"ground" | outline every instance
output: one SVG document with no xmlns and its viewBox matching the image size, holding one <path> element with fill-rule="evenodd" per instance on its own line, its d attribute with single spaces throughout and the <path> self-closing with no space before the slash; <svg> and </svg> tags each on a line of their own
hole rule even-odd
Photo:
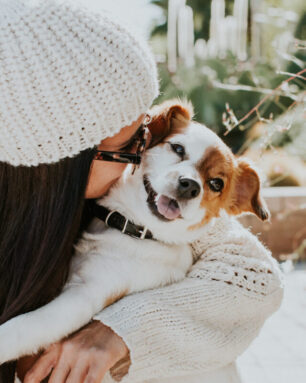
<svg viewBox="0 0 306 383">
<path fill-rule="evenodd" d="M 238 360 L 238 365 L 240 372 L 242 383 L 306 383 L 306 270 L 294 270 L 285 275 L 285 290 L 284 299 L 280 309 L 267 320 L 258 338 L 254 341 L 250 347 Z"/>
</svg>

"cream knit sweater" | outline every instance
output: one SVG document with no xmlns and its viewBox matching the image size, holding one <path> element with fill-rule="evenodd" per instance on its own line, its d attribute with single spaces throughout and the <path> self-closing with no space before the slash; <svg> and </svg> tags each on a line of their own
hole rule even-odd
<svg viewBox="0 0 306 383">
<path fill-rule="evenodd" d="M 122 379 L 120 383 L 183 382 L 188 383 L 193 382 L 210 383 L 218 381 L 224 383 L 232 382 L 231 371 L 226 369 L 248 346 L 257 335 L 265 320 L 279 307 L 282 297 L 282 277 L 276 261 L 272 258 L 270 252 L 247 230 L 231 217 L 216 220 L 216 224 L 203 238 L 192 245 L 195 263 L 187 276 L 182 282 L 165 287 L 128 296 L 105 309 L 95 317 L 110 327 L 123 338 L 130 350 L 131 363 L 128 374 Z M 109 375 L 104 378 L 103 383 L 115 382 Z"/>
</svg>

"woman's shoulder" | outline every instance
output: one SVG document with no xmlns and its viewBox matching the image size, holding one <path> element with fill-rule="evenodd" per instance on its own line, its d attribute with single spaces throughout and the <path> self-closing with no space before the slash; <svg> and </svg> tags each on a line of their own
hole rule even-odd
<svg viewBox="0 0 306 383">
<path fill-rule="evenodd" d="M 231 251 L 233 251 L 233 247 L 237 246 L 241 251 L 241 247 L 246 247 L 253 250 L 256 253 L 261 253 L 267 255 L 271 253 L 262 243 L 257 236 L 251 233 L 250 229 L 243 226 L 236 217 L 229 216 L 225 213 L 221 213 L 220 217 L 216 218 L 207 225 L 207 228 L 204 228 L 201 236 L 191 244 L 194 254 L 199 255 L 213 248 L 223 248 L 225 251 L 227 246 L 231 246 Z"/>
</svg>

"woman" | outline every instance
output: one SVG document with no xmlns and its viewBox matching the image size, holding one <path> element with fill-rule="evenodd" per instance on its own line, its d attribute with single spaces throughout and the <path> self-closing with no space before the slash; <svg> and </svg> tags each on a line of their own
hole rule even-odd
<svg viewBox="0 0 306 383">
<path fill-rule="evenodd" d="M 122 173 L 125 164 L 95 160 L 96 148 L 112 151 L 130 151 L 135 134 L 158 91 L 155 65 L 146 45 L 114 21 L 70 4 L 48 1 L 0 0 L 0 199 L 0 324 L 19 314 L 44 305 L 59 293 L 66 279 L 74 244 L 90 219 L 87 213 L 85 198 L 96 198 L 104 194 Z M 266 318 L 279 307 L 282 295 L 280 274 L 275 261 L 257 239 L 233 220 L 218 222 L 208 236 L 193 244 L 195 264 L 185 280 L 178 284 L 126 297 L 101 312 L 94 321 L 67 339 L 52 346 L 35 359 L 26 358 L 18 362 L 18 373 L 26 383 L 39 382 L 50 375 L 49 383 L 95 382 L 119 380 L 129 382 L 160 381 L 209 382 L 228 382 L 234 373 L 233 362 L 255 337 Z M 14 378 L 15 364 L 0 366 L 1 382 L 10 383 Z"/>
</svg>

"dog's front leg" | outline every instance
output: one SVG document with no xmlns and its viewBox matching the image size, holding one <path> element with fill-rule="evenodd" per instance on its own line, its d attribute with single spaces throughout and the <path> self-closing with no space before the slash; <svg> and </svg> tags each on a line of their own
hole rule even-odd
<svg viewBox="0 0 306 383">
<path fill-rule="evenodd" d="M 59 340 L 82 327 L 90 321 L 95 314 L 118 297 L 119 292 L 126 291 L 125 281 L 120 281 L 117 275 L 116 268 L 110 266 L 110 260 L 106 260 L 104 267 L 105 277 L 102 278 L 103 262 L 99 265 L 102 269 L 99 269 L 86 265 L 85 270 L 86 278 L 85 282 L 79 282 L 79 278 L 71 278 L 61 294 L 48 304 L 34 311 L 20 315 L 11 319 L 0 326 L 0 364 L 38 351 Z M 96 277 L 100 274 L 100 280 Z"/>
<path fill-rule="evenodd" d="M 59 340 L 87 323 L 91 318 L 94 313 L 94 306 L 88 298 L 88 289 L 84 286 L 74 286 L 67 289 L 57 298 L 48 304 L 34 311 L 20 315 L 6 322 L 0 326 L 0 364 L 32 353 L 36 353 L 40 348 L 45 348 L 50 344 Z"/>
</svg>

